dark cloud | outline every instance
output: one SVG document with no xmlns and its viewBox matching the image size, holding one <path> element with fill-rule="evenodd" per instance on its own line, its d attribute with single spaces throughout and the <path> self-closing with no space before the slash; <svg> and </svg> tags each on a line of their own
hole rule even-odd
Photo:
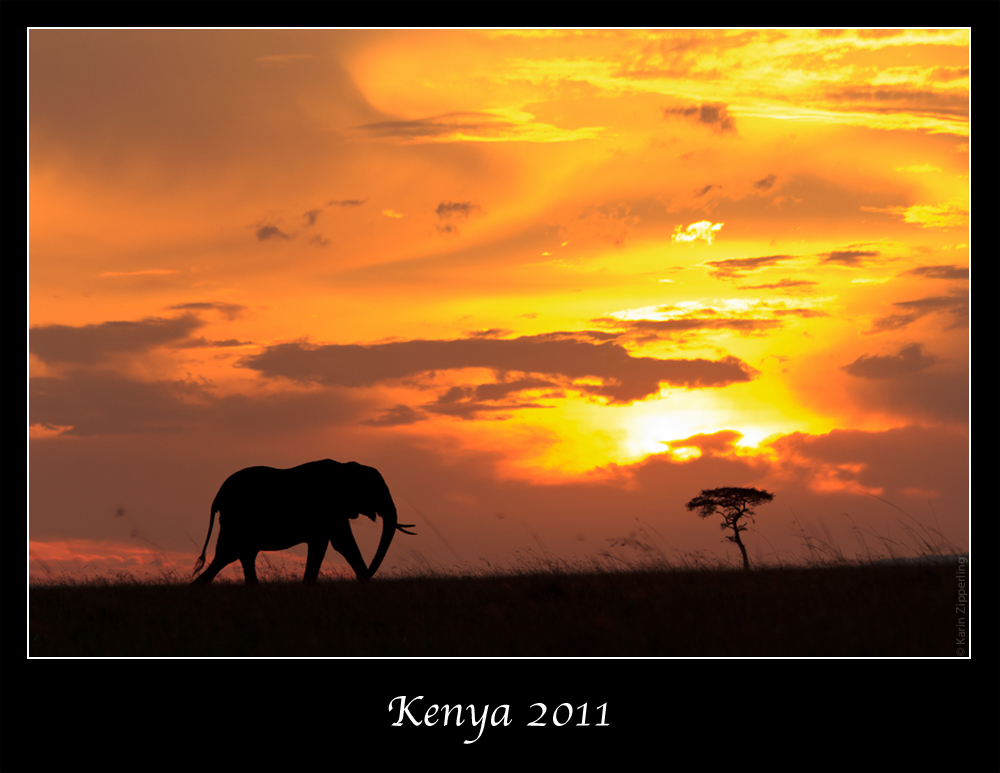
<svg viewBox="0 0 1000 773">
<path fill-rule="evenodd" d="M 425 410 L 432 413 L 451 416 L 468 420 L 484 418 L 481 414 L 486 413 L 500 414 L 514 410 L 529 408 L 542 408 L 547 407 L 540 404 L 528 403 L 491 403 L 478 401 L 459 395 L 447 394 L 434 403 L 423 406 Z M 502 414 L 495 418 L 505 418 Z"/>
<path fill-rule="evenodd" d="M 496 382 L 478 385 L 473 388 L 472 395 L 478 400 L 497 400 L 502 399 L 513 393 L 533 389 L 556 387 L 557 385 L 550 381 L 534 378 L 527 378 L 510 381 Z"/>
<path fill-rule="evenodd" d="M 211 341 L 202 336 L 196 339 L 191 339 L 182 343 L 176 344 L 176 348 L 182 349 L 189 348 L 223 348 L 243 346 L 252 344 L 252 341 L 240 341 L 236 339 L 231 339 Z"/>
<path fill-rule="evenodd" d="M 74 370 L 63 378 L 43 377 L 31 378 L 29 384 L 29 422 L 50 428 L 71 427 L 65 434 L 79 436 L 191 430 L 269 436 L 312 429 L 319 426 L 353 422 L 367 408 L 344 390 L 320 390 L 249 396 L 239 394 L 218 398 L 199 384 L 179 381 L 136 381 L 111 372 Z"/>
<path fill-rule="evenodd" d="M 514 332 L 507 329 L 499 328 L 489 328 L 466 333 L 467 338 L 499 338 Z M 568 334 L 558 334 L 561 335 L 570 335 Z"/>
<path fill-rule="evenodd" d="M 703 265 L 710 267 L 709 274 L 715 278 L 722 279 L 739 278 L 749 272 L 777 265 L 782 262 L 805 256 L 781 254 L 777 255 L 741 258 L 732 258 L 707 262 Z M 834 263 L 852 267 L 862 265 L 866 258 L 873 258 L 879 256 L 879 251 L 855 249 L 853 244 L 846 249 L 818 254 L 822 264 Z M 786 283 L 773 286 L 789 287 L 792 280 L 783 280 Z M 770 289 L 772 285 L 762 285 L 752 289 Z"/>
<path fill-rule="evenodd" d="M 481 209 L 479 206 L 471 202 L 457 202 L 443 201 L 436 207 L 435 212 L 440 219 L 447 219 L 453 217 L 468 217 L 472 211 Z"/>
<path fill-rule="evenodd" d="M 375 137 L 395 137 L 407 139 L 414 139 L 443 136 L 460 131 L 466 134 L 494 136 L 508 132 L 517 127 L 514 123 L 502 120 L 490 113 L 478 112 L 453 112 L 421 119 L 406 121 L 381 121 L 354 127 Z"/>
<path fill-rule="evenodd" d="M 198 430 L 221 431 L 251 438 L 255 441 L 262 437 L 300 437 L 304 433 L 312 432 L 318 427 L 353 425 L 363 416 L 371 413 L 369 402 L 344 389 L 315 389 L 306 391 L 295 391 L 272 394 L 237 394 L 205 401 L 212 407 L 211 415 L 202 419 Z"/>
<path fill-rule="evenodd" d="M 190 383 L 169 381 L 139 382 L 108 372 L 73 371 L 67 378 L 36 377 L 29 380 L 29 422 L 50 428 L 71 426 L 67 434 L 80 436 L 157 431 L 192 426 L 204 413 L 204 409 L 186 400 L 205 396 L 201 388 Z"/>
<path fill-rule="evenodd" d="M 450 388 L 433 403 L 423 406 L 427 412 L 455 416 L 465 419 L 480 418 L 479 414 L 483 412 L 502 412 L 526 408 L 545 408 L 542 404 L 506 401 L 509 396 L 525 390 L 558 387 L 558 385 L 548 380 L 533 378 L 526 378 L 509 381 L 496 382 L 472 386 L 458 386 Z M 558 390 L 554 395 L 562 397 L 562 391 Z"/>
<path fill-rule="evenodd" d="M 192 311 L 213 310 L 219 312 L 229 320 L 233 320 L 241 316 L 247 307 L 237 304 L 222 302 L 193 302 L 170 306 L 168 310 Z"/>
<path fill-rule="evenodd" d="M 901 329 L 909 325 L 923 315 L 915 313 L 906 313 L 889 315 L 875 320 L 869 333 L 878 333 Z"/>
<path fill-rule="evenodd" d="M 796 257 L 792 255 L 774 255 L 746 258 L 735 258 L 712 261 L 708 261 L 705 265 L 710 266 L 710 275 L 716 278 L 722 279 L 742 277 L 747 272 L 776 265 L 784 261 L 790 260 Z"/>
<path fill-rule="evenodd" d="M 923 354 L 921 344 L 917 343 L 902 348 L 896 356 L 862 355 L 852 363 L 840 369 L 855 377 L 871 379 L 891 379 L 904 377 L 931 367 L 937 362 L 937 358 L 932 355 Z"/>
<path fill-rule="evenodd" d="M 589 340 L 602 342 L 613 341 L 617 340 L 620 336 L 618 333 L 593 330 L 587 330 L 576 332 L 563 334 L 569 337 L 576 338 L 582 340 Z"/>
<path fill-rule="evenodd" d="M 713 309 L 704 309 L 695 314 L 665 319 L 639 319 L 623 320 L 607 317 L 591 320 L 597 324 L 608 325 L 633 334 L 648 334 L 645 338 L 680 337 L 687 333 L 696 333 L 720 331 L 729 331 L 742 335 L 765 335 L 768 331 L 785 326 L 783 317 L 795 316 L 802 317 L 812 317 L 829 316 L 824 312 L 812 309 L 776 307 L 761 301 L 757 306 L 754 317 L 735 317 L 723 316 Z M 660 312 L 669 312 L 673 307 L 661 307 Z M 647 340 L 641 336 L 639 340 Z"/>
<path fill-rule="evenodd" d="M 620 345 L 613 343 L 596 343 L 550 334 L 511 339 L 471 338 L 452 340 L 417 340 L 371 345 L 313 345 L 301 343 L 278 344 L 242 360 L 239 365 L 269 376 L 334 386 L 360 387 L 434 371 L 479 367 L 501 372 L 535 373 L 572 379 L 588 377 L 603 379 L 603 385 L 581 387 L 585 391 L 608 398 L 614 402 L 630 402 L 656 395 L 661 383 L 692 387 L 710 387 L 751 380 L 754 371 L 735 357 L 727 357 L 721 360 L 666 360 L 632 356 Z"/>
<path fill-rule="evenodd" d="M 426 414 L 403 404 L 399 404 L 384 412 L 380 417 L 366 420 L 361 423 L 377 427 L 396 426 L 411 424 L 428 419 Z"/>
<path fill-rule="evenodd" d="M 330 245 L 330 241 L 320 235 L 315 235 L 309 238 L 309 243 L 321 247 L 326 247 Z"/>
<path fill-rule="evenodd" d="M 695 198 L 703 196 L 713 189 L 717 188 L 721 189 L 722 186 L 714 184 L 709 184 L 704 187 L 695 193 Z"/>
<path fill-rule="evenodd" d="M 904 275 L 922 276 L 935 279 L 962 280 L 969 278 L 969 267 L 960 267 L 953 264 L 942 265 L 923 266 L 912 269 L 904 273 Z"/>
<path fill-rule="evenodd" d="M 966 432 L 940 427 L 908 426 L 880 432 L 834 430 L 825 435 L 789 434 L 769 443 L 783 460 L 782 465 L 786 473 L 814 476 L 818 473 L 834 474 L 843 482 L 883 490 L 883 498 L 901 501 L 909 487 L 935 491 L 942 496 L 935 507 L 939 514 L 961 523 L 967 518 L 968 437 Z"/>
<path fill-rule="evenodd" d="M 932 311 L 940 311 L 952 309 L 958 305 L 967 305 L 967 299 L 963 297 L 951 296 L 934 296 L 908 301 L 896 302 L 894 305 L 903 308 L 912 309 L 921 313 L 928 313 Z"/>
<path fill-rule="evenodd" d="M 900 329 L 931 313 L 940 313 L 949 315 L 953 320 L 945 329 L 954 329 L 968 326 L 968 318 L 969 312 L 967 296 L 957 294 L 949 296 L 934 296 L 908 301 L 894 303 L 893 306 L 901 310 L 900 312 L 877 319 L 869 332 L 876 333 Z"/>
<path fill-rule="evenodd" d="M 542 408 L 547 407 L 539 404 L 523 403 L 505 405 L 500 405 L 488 403 L 478 403 L 474 401 L 467 400 L 453 403 L 435 403 L 424 406 L 426 410 L 432 413 L 460 418 L 466 420 L 482 419 L 484 413 L 502 414 L 494 418 L 500 419 L 507 418 L 501 413 L 528 408 Z"/>
<path fill-rule="evenodd" d="M 760 190 L 769 190 L 774 184 L 777 179 L 777 176 L 773 174 L 768 174 L 767 176 L 753 183 L 753 187 Z"/>
<path fill-rule="evenodd" d="M 770 319 L 702 317 L 691 317 L 662 320 L 643 319 L 622 321 L 610 318 L 601 318 L 594 321 L 633 331 L 653 332 L 659 334 L 683 333 L 692 331 L 729 330 L 749 334 L 759 333 L 782 326 L 782 321 Z"/>
<path fill-rule="evenodd" d="M 876 251 L 864 250 L 842 250 L 819 254 L 824 258 L 824 263 L 839 263 L 846 266 L 857 266 L 862 264 L 865 258 L 877 257 L 880 253 Z"/>
<path fill-rule="evenodd" d="M 826 98 L 835 102 L 861 104 L 867 109 L 884 113 L 918 110 L 926 112 L 952 116 L 967 116 L 969 99 L 967 91 L 957 93 L 904 88 L 886 89 L 845 88 L 841 90 L 827 93 Z"/>
<path fill-rule="evenodd" d="M 747 286 L 740 286 L 740 289 L 758 290 L 767 289 L 776 289 L 780 290 L 789 289 L 800 288 L 804 290 L 812 287 L 818 284 L 816 281 L 783 279 L 775 283 Z"/>
<path fill-rule="evenodd" d="M 454 202 L 442 201 L 435 210 L 435 212 L 441 221 L 446 221 L 452 218 L 464 218 L 469 216 L 472 211 L 481 209 L 479 206 L 471 202 Z M 438 231 L 442 233 L 458 233 L 458 228 L 454 224 L 442 222 L 436 226 Z"/>
<path fill-rule="evenodd" d="M 59 362 L 81 364 L 95 363 L 113 353 L 139 352 L 186 339 L 193 331 L 205 324 L 191 313 L 174 318 L 147 318 L 140 321 L 113 321 L 76 327 L 61 325 L 39 326 L 30 329 L 30 351 L 47 364 Z"/>
<path fill-rule="evenodd" d="M 963 369 L 955 367 L 954 363 L 939 363 L 933 369 L 921 370 L 888 378 L 860 378 L 849 382 L 847 386 L 851 401 L 869 411 L 897 416 L 908 422 L 913 421 L 967 425 L 969 418 L 969 383 L 967 366 Z"/>
<path fill-rule="evenodd" d="M 693 105 L 682 107 L 667 108 L 663 109 L 664 118 L 675 116 L 680 116 L 695 122 L 712 126 L 721 132 L 735 131 L 735 123 L 733 117 L 729 115 L 727 106 L 722 103 L 705 103 L 700 105 Z"/>
<path fill-rule="evenodd" d="M 367 203 L 367 198 L 362 200 L 355 199 L 331 200 L 325 205 L 328 207 L 357 207 Z M 304 213 L 303 215 L 308 221 L 306 228 L 313 227 L 324 210 L 321 208 L 315 208 Z M 329 245 L 329 241 L 320 235 L 316 235 L 309 238 L 309 243 L 324 247 Z M 279 231 L 275 234 L 263 238 L 269 238 L 272 236 L 284 236 L 284 238 L 290 238 L 290 236 L 283 234 Z M 259 231 L 258 238 L 261 238 Z"/>
<path fill-rule="evenodd" d="M 714 125 L 718 125 L 719 129 L 723 131 L 734 130 L 734 119 L 728 115 L 728 110 L 726 105 L 720 103 L 718 104 L 705 104 L 701 105 L 698 117 L 699 123 Z"/>
<path fill-rule="evenodd" d="M 258 241 L 262 241 L 274 238 L 290 239 L 291 237 L 283 232 L 275 226 L 271 225 L 267 225 L 259 228 L 256 232 L 256 237 Z"/>
<path fill-rule="evenodd" d="M 465 386 L 455 386 L 448 389 L 433 402 L 423 406 L 421 411 L 405 405 L 398 405 L 384 412 L 382 416 L 361 422 L 373 426 L 393 426 L 409 424 L 427 419 L 429 414 L 449 415 L 465 419 L 481 418 L 480 414 L 506 412 L 518 409 L 547 407 L 536 403 L 511 402 L 507 399 L 512 395 L 530 389 L 559 388 L 554 382 L 535 378 L 525 378 L 516 380 Z M 560 389 L 556 396 L 563 396 Z"/>
</svg>

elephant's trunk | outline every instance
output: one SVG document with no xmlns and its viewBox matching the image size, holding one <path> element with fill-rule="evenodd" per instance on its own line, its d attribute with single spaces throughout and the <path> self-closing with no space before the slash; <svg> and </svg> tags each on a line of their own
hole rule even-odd
<svg viewBox="0 0 1000 773">
<path fill-rule="evenodd" d="M 378 548 L 368 570 L 368 577 L 373 576 L 381 564 L 386 555 L 395 533 L 398 522 L 396 509 L 387 489 L 385 493 L 386 502 L 378 508 L 378 514 L 383 520 L 383 530 Z"/>
</svg>

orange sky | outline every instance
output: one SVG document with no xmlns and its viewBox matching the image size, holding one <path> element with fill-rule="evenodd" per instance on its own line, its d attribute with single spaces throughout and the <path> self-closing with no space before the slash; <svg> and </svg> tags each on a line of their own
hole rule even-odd
<svg viewBox="0 0 1000 773">
<path fill-rule="evenodd" d="M 254 464 L 288 467 L 319 458 L 362 461 L 383 471 L 405 523 L 416 523 L 419 537 L 397 537 L 384 568 L 475 569 L 547 560 L 736 559 L 718 529 L 683 508 L 704 487 L 755 485 L 776 493 L 747 539 L 752 561 L 808 559 L 802 531 L 852 556 L 915 545 L 928 533 L 942 550 L 968 548 L 969 30 L 168 31 L 32 30 L 29 36 L 30 549 L 33 575 L 126 569 L 188 572 L 203 542 L 212 498 L 229 473 Z M 367 557 L 378 540 L 375 526 L 358 536 Z M 347 565 L 331 552 L 328 571 Z"/>
</svg>

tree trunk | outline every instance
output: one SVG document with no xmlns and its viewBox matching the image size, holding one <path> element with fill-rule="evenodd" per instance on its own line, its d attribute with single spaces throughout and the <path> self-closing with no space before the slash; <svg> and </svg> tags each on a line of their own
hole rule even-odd
<svg viewBox="0 0 1000 773">
<path fill-rule="evenodd" d="M 750 567 L 746 550 L 740 538 L 738 526 L 736 522 L 734 522 L 733 526 L 735 538 L 734 540 L 741 551 L 745 570 L 749 571 Z"/>
</svg>

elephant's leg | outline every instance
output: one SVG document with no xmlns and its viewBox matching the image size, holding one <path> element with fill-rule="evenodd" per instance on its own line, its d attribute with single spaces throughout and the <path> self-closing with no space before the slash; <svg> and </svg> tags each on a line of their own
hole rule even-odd
<svg viewBox="0 0 1000 773">
<path fill-rule="evenodd" d="M 246 585 L 258 585 L 258 580 L 255 569 L 255 562 L 257 555 L 257 551 L 253 551 L 240 556 L 240 561 L 244 571 Z"/>
<path fill-rule="evenodd" d="M 342 554 L 354 571 L 359 581 L 367 581 L 369 577 L 368 567 L 361 554 L 348 522 L 346 520 L 336 526 L 330 540 L 335 550 Z"/>
<path fill-rule="evenodd" d="M 239 557 L 236 549 L 231 540 L 226 537 L 226 532 L 222 531 L 220 522 L 220 530 L 214 558 L 205 571 L 194 580 L 192 584 L 206 585 L 212 582 L 219 572 Z"/>
<path fill-rule="evenodd" d="M 212 561 L 202 574 L 195 579 L 192 584 L 209 584 L 218 574 L 223 569 L 231 563 L 236 560 L 237 557 L 217 549 L 214 559 Z"/>
<path fill-rule="evenodd" d="M 307 543 L 308 549 L 304 581 L 307 584 L 313 584 L 317 581 L 324 556 L 327 548 L 328 540 L 324 539 L 322 541 L 316 540 Z"/>
</svg>

